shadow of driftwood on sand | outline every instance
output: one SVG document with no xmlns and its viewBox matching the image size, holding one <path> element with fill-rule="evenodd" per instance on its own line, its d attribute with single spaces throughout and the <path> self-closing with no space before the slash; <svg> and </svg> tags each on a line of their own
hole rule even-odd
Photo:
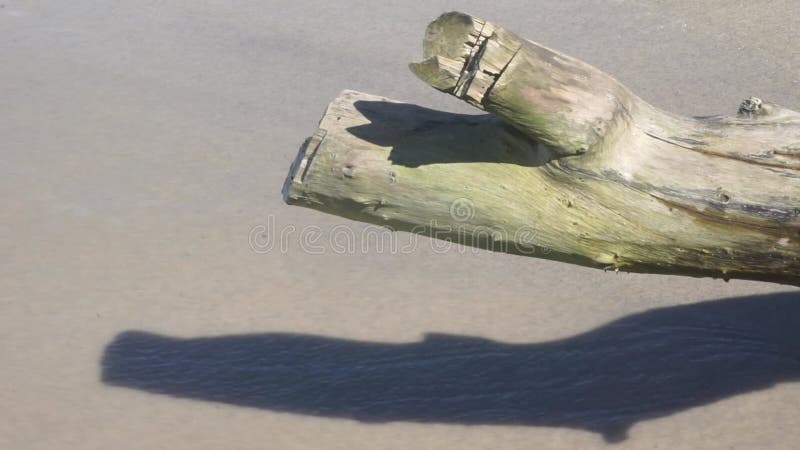
<svg viewBox="0 0 800 450">
<path fill-rule="evenodd" d="M 458 114 L 435 110 L 411 104 L 376 101 L 357 101 L 353 106 L 371 123 L 348 128 L 347 131 L 358 138 L 379 146 L 392 147 L 389 158 L 393 164 L 414 167 L 429 164 L 483 162 L 515 164 L 525 166 L 539 166 L 549 161 L 552 156 L 550 150 L 492 115 L 472 115 Z"/>
<path fill-rule="evenodd" d="M 102 358 L 102 380 L 107 384 L 169 395 L 302 414 L 348 418 L 369 422 L 404 421 L 470 424 L 508 424 L 578 428 L 602 433 L 609 442 L 624 439 L 628 428 L 639 421 L 670 414 L 732 396 L 800 378 L 800 295 L 796 292 L 738 298 L 656 309 L 625 317 L 579 335 L 555 341 L 523 344 L 504 343 L 476 337 L 430 334 L 417 343 L 366 342 L 311 335 L 276 333 L 181 339 L 137 331 L 122 332 L 108 345 Z"/>
</svg>

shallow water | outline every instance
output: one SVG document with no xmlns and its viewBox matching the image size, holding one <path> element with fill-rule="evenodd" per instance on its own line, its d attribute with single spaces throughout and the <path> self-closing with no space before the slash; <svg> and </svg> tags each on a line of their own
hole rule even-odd
<svg viewBox="0 0 800 450">
<path fill-rule="evenodd" d="M 800 290 L 775 285 L 605 273 L 561 264 L 447 246 L 401 234 L 394 238 L 414 249 L 394 253 L 365 238 L 363 225 L 282 204 L 279 190 L 297 148 L 315 126 L 325 106 L 341 89 L 352 88 L 456 112 L 475 112 L 417 82 L 404 65 L 418 58 L 423 27 L 439 12 L 457 8 L 484 16 L 604 68 L 657 106 L 695 116 L 734 111 L 742 98 L 754 95 L 800 108 L 800 57 L 793 39 L 800 11 L 793 2 L 705 3 L 669 2 L 668 6 L 636 2 L 427 2 L 423 5 L 313 2 L 64 2 L 0 2 L 0 177 L 0 381 L 0 449 L 203 448 L 338 449 L 465 448 L 797 448 L 800 444 Z M 303 241 L 317 226 L 323 251 Z M 353 248 L 343 253 L 335 236 L 353 237 Z"/>
</svg>

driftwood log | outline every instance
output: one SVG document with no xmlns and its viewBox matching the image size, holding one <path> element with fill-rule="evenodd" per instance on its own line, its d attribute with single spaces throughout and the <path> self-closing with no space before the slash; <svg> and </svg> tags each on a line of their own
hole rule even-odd
<svg viewBox="0 0 800 450">
<path fill-rule="evenodd" d="M 357 220 L 494 250 L 613 270 L 769 281 L 800 286 L 800 113 L 752 97 L 741 104 L 737 116 L 690 118 L 669 114 L 646 103 L 609 75 L 585 63 L 522 38 L 495 25 L 462 13 L 447 13 L 429 25 L 424 40 L 424 60 L 410 68 L 422 80 L 491 114 L 479 115 L 451 114 L 347 90 L 331 103 L 315 133 L 301 148 L 283 188 L 284 201 Z"/>
</svg>

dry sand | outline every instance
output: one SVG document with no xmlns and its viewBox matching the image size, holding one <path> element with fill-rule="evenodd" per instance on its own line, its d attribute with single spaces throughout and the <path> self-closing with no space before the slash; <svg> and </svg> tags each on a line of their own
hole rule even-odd
<svg viewBox="0 0 800 450">
<path fill-rule="evenodd" d="M 453 111 L 473 111 L 415 80 L 405 65 L 418 58 L 425 24 L 443 11 L 458 9 L 485 17 L 609 71 L 652 103 L 678 113 L 700 115 L 734 111 L 742 98 L 752 95 L 800 108 L 799 2 L 791 1 L 423 1 L 159 1 L 121 2 L 0 0 L 0 399 L 0 449 L 324 449 L 735 448 L 800 448 L 800 313 L 798 290 L 769 284 L 604 273 L 556 263 L 454 248 L 444 252 L 422 238 L 414 251 L 395 255 L 372 246 L 342 255 L 330 244 L 314 255 L 298 236 L 312 225 L 329 238 L 341 224 L 358 234 L 364 227 L 340 218 L 282 205 L 279 190 L 297 146 L 312 132 L 327 102 L 346 87 Z M 280 246 L 263 253 L 260 234 L 292 231 Z"/>
</svg>

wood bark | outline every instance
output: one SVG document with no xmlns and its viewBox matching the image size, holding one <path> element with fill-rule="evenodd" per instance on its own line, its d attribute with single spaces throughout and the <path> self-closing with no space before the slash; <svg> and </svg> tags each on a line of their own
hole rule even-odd
<svg viewBox="0 0 800 450">
<path fill-rule="evenodd" d="M 345 217 L 497 251 L 545 258 L 599 268 L 635 272 L 761 280 L 800 286 L 800 113 L 752 97 L 742 103 L 736 116 L 691 118 L 674 115 L 649 105 L 609 75 L 585 63 L 522 38 L 489 22 L 461 13 L 447 13 L 429 25 L 424 40 L 424 61 L 410 66 L 413 72 L 429 85 L 467 101 L 491 114 L 477 116 L 452 114 L 345 90 L 328 108 L 315 134 L 302 146 L 284 186 L 284 201 Z"/>
</svg>

